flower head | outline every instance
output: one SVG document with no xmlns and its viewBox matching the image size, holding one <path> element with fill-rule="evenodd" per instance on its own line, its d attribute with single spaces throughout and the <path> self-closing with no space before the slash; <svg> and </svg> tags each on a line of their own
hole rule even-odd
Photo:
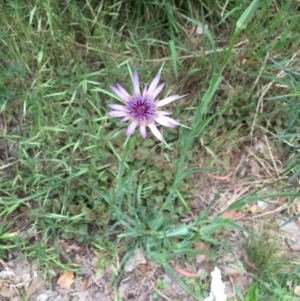
<svg viewBox="0 0 300 301">
<path fill-rule="evenodd" d="M 204 32 L 204 28 L 207 29 L 208 29 L 208 25 L 206 23 L 203 28 L 203 26 L 197 26 L 196 28 L 196 32 L 198 35 L 202 35 Z"/>
<path fill-rule="evenodd" d="M 161 141 L 163 141 L 163 136 L 157 128 L 157 124 L 173 128 L 181 123 L 167 116 L 172 114 L 171 112 L 158 110 L 159 107 L 170 103 L 180 98 L 180 95 L 173 95 L 161 100 L 156 100 L 157 95 L 161 92 L 165 84 L 163 83 L 159 84 L 161 74 L 159 72 L 153 79 L 149 87 L 146 84 L 141 94 L 140 89 L 138 73 L 136 70 L 133 76 L 133 95 L 130 95 L 122 86 L 118 84 L 115 86 L 109 86 L 118 97 L 123 104 L 124 105 L 112 104 L 107 105 L 113 110 L 108 112 L 108 115 L 112 117 L 123 117 L 121 121 L 122 122 L 130 120 L 131 122 L 126 132 L 127 136 L 131 136 L 134 132 L 137 126 L 139 126 L 141 135 L 145 139 L 147 134 L 146 130 L 147 125 L 154 135 Z"/>
</svg>

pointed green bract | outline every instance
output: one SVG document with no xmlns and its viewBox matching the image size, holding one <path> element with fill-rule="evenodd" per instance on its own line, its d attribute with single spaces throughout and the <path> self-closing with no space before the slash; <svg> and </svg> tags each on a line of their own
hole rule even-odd
<svg viewBox="0 0 300 301">
<path fill-rule="evenodd" d="M 257 9 L 258 5 L 260 1 L 261 0 L 253 0 L 252 2 L 239 19 L 236 24 L 236 28 L 241 31 L 245 29 L 246 29 L 247 26 L 254 14 Z"/>
</svg>

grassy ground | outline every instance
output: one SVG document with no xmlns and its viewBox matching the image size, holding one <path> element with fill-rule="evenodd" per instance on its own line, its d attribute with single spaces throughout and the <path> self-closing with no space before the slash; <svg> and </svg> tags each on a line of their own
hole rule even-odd
<svg viewBox="0 0 300 301">
<path fill-rule="evenodd" d="M 246 214 L 249 203 L 259 200 L 258 194 L 279 197 L 294 196 L 297 186 L 287 188 L 287 177 L 280 176 L 286 163 L 297 146 L 297 136 L 285 137 L 286 132 L 293 134 L 298 132 L 296 109 L 287 106 L 299 102 L 296 84 L 282 85 L 290 80 L 270 58 L 289 69 L 297 71 L 296 67 L 299 62 L 299 3 L 292 1 L 261 1 L 254 17 L 235 43 L 221 83 L 200 120 L 194 114 L 208 88 L 212 75 L 218 71 L 233 34 L 236 22 L 249 4 L 249 1 L 83 1 L 39 1 L 12 0 L 0 3 L 1 33 L 0 60 L 0 226 L 1 260 L 9 261 L 16 252 L 37 265 L 47 280 L 51 269 L 70 270 L 80 274 L 81 268 L 63 248 L 62 241 L 75 243 L 101 258 L 96 270 L 102 270 L 108 263 L 113 267 L 115 283 L 119 281 L 122 269 L 136 248 L 142 247 L 149 261 L 161 264 L 171 274 L 171 261 L 193 261 L 196 252 L 194 244 L 199 241 L 209 246 L 213 259 L 218 256 L 219 248 L 228 247 L 226 235 L 241 228 L 235 222 L 221 218 L 222 210 L 237 210 Z M 165 129 L 163 134 L 167 144 L 159 143 L 150 132 L 145 141 L 136 133 L 123 149 L 127 124 L 106 116 L 108 104 L 116 101 L 103 92 L 118 82 L 130 90 L 131 82 L 127 65 L 133 70 L 139 70 L 141 83 L 149 83 L 163 63 L 164 95 L 176 93 L 187 96 L 169 106 L 175 118 L 188 127 L 199 126 L 199 133 L 189 140 L 186 156 L 182 157 L 185 141 L 191 130 L 185 128 Z M 293 287 L 299 279 L 299 268 L 288 259 L 279 262 L 288 269 L 274 268 L 267 263 L 268 254 L 278 247 L 265 238 L 266 263 L 259 262 L 257 253 L 261 248 L 257 240 L 248 240 L 244 249 L 254 267 L 252 291 L 235 297 L 246 300 L 292 300 L 293 291 L 286 288 L 285 281 L 292 281 Z M 238 170 L 237 179 L 248 190 L 229 205 L 219 205 L 213 219 L 211 209 L 225 196 L 223 182 L 216 177 L 215 171 L 223 176 L 235 170 L 234 160 L 250 163 L 248 168 Z M 207 292 L 191 291 L 189 284 L 181 282 L 182 286 L 201 301 Z M 281 207 L 286 219 L 294 215 L 293 205 Z M 196 28 L 200 23 L 207 24 L 209 31 L 203 35 L 197 35 Z M 291 161 L 288 177 L 296 170 L 298 164 Z M 207 181 L 207 173 L 213 176 L 215 191 Z M 236 184 L 228 182 L 225 191 L 237 189 Z M 266 138 L 276 134 L 280 138 L 278 142 Z M 258 147 L 269 141 L 261 154 Z M 49 281 L 55 285 L 57 277 Z M 184 169 L 178 169 L 180 161 Z M 242 224 L 252 231 L 248 224 Z"/>
</svg>

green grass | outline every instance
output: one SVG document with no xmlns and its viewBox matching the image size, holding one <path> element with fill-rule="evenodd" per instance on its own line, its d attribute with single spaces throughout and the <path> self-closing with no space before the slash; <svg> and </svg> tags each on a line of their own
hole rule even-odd
<svg viewBox="0 0 300 301">
<path fill-rule="evenodd" d="M 209 206 L 189 225 L 181 224 L 179 220 L 192 212 L 191 202 L 200 192 L 195 188 L 194 174 L 219 169 L 219 161 L 226 161 L 226 154 L 239 149 L 240 145 L 266 133 L 280 134 L 291 125 L 291 112 L 282 110 L 279 102 L 264 101 L 263 105 L 257 102 L 269 81 L 275 80 L 279 69 L 269 58 L 281 63 L 297 64 L 297 59 L 293 56 L 299 49 L 299 15 L 293 1 L 261 1 L 253 19 L 236 41 L 226 66 L 226 49 L 232 40 L 236 22 L 248 6 L 250 1 L 161 1 L 80 1 L 36 1 L 15 0 L 0 4 L 1 25 L 0 68 L 0 219 L 2 223 L 0 237 L 5 256 L 18 244 L 18 250 L 25 257 L 37 261 L 46 271 L 54 266 L 64 269 L 79 269 L 63 253 L 59 240 L 73 240 L 106 256 L 106 262 L 114 264 L 116 253 L 122 257 L 121 267 L 136 247 L 142 245 L 148 257 L 162 264 L 171 273 L 168 259 L 194 254 L 193 243 L 197 238 L 213 246 L 226 243 L 215 238 L 222 229 L 239 229 L 235 224 L 219 218 L 211 219 Z M 166 129 L 163 134 L 168 145 L 158 143 L 151 134 L 144 140 L 136 134 L 129 140 L 124 149 L 126 124 L 106 116 L 107 104 L 116 101 L 104 93 L 111 84 L 120 83 L 130 90 L 131 83 L 127 65 L 139 71 L 142 83 L 149 83 L 163 63 L 164 93 L 188 94 L 186 106 L 179 101 L 170 107 L 182 124 L 192 128 Z M 290 92 L 272 85 L 264 97 L 278 97 Z M 194 31 L 199 22 L 210 26 L 207 35 L 197 36 Z M 242 208 L 248 202 L 259 198 L 254 194 L 237 201 L 236 207 Z M 223 67 L 225 67 L 221 84 L 215 75 Z M 207 163 L 203 169 L 199 169 L 199 162 L 204 158 Z M 26 232 L 22 239 L 9 234 Z M 206 200 L 211 206 L 215 200 Z M 243 65 L 245 56 L 249 61 Z"/>
<path fill-rule="evenodd" d="M 251 237 L 244 246 L 247 256 L 247 260 L 253 267 L 254 279 L 245 296 L 245 301 L 268 300 L 293 300 L 294 296 L 293 291 L 299 280 L 299 265 L 287 258 L 286 250 L 283 247 L 281 239 L 275 231 L 277 230 L 276 229 L 268 228 L 257 230 L 264 241 Z"/>
</svg>

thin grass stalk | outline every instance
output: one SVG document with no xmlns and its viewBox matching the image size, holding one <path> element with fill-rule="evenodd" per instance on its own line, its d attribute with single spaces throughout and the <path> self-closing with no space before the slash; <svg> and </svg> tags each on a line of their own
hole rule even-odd
<svg viewBox="0 0 300 301">
<path fill-rule="evenodd" d="M 203 117 L 205 113 L 208 106 L 216 92 L 222 80 L 222 76 L 223 72 L 229 61 L 232 50 L 239 35 L 246 27 L 257 7 L 259 0 L 254 0 L 240 18 L 237 23 L 235 30 L 231 39 L 220 68 L 216 74 L 212 76 L 209 87 L 203 97 L 202 100 L 196 110 L 193 121 L 192 128 L 186 140 L 182 137 L 183 140 L 181 153 L 177 163 L 177 167 L 173 183 L 169 193 L 164 204 L 161 209 L 161 211 L 165 210 L 169 205 L 172 200 L 173 195 L 175 194 L 179 184 L 183 178 L 182 176 L 184 172 L 185 158 L 186 160 L 187 153 L 191 147 L 195 139 L 200 137 L 208 124 L 202 126 L 203 121 L 204 123 Z"/>
<path fill-rule="evenodd" d="M 119 161 L 119 165 L 118 170 L 116 177 L 117 183 L 116 192 L 115 196 L 113 196 L 114 201 L 114 205 L 118 205 L 121 209 L 123 198 L 124 200 L 124 195 L 126 191 L 126 187 L 124 187 L 124 178 L 123 176 L 125 172 L 126 168 L 126 162 L 125 162 L 128 152 L 132 149 L 134 142 L 132 138 L 131 140 L 128 136 L 123 147 L 123 151 L 122 156 Z"/>
<path fill-rule="evenodd" d="M 184 171 L 185 160 L 188 152 L 195 138 L 200 138 L 206 126 L 199 129 L 208 105 L 212 99 L 218 87 L 222 80 L 222 74 L 230 58 L 230 55 L 239 33 L 238 31 L 235 31 L 222 63 L 221 67 L 216 75 L 212 77 L 209 87 L 203 97 L 201 102 L 197 108 L 194 117 L 192 128 L 187 138 L 182 145 L 182 149 L 181 151 L 180 158 L 178 159 L 176 171 L 172 187 L 168 196 L 162 208 L 163 211 L 168 206 L 172 199 L 173 194 L 176 192 Z"/>
</svg>

